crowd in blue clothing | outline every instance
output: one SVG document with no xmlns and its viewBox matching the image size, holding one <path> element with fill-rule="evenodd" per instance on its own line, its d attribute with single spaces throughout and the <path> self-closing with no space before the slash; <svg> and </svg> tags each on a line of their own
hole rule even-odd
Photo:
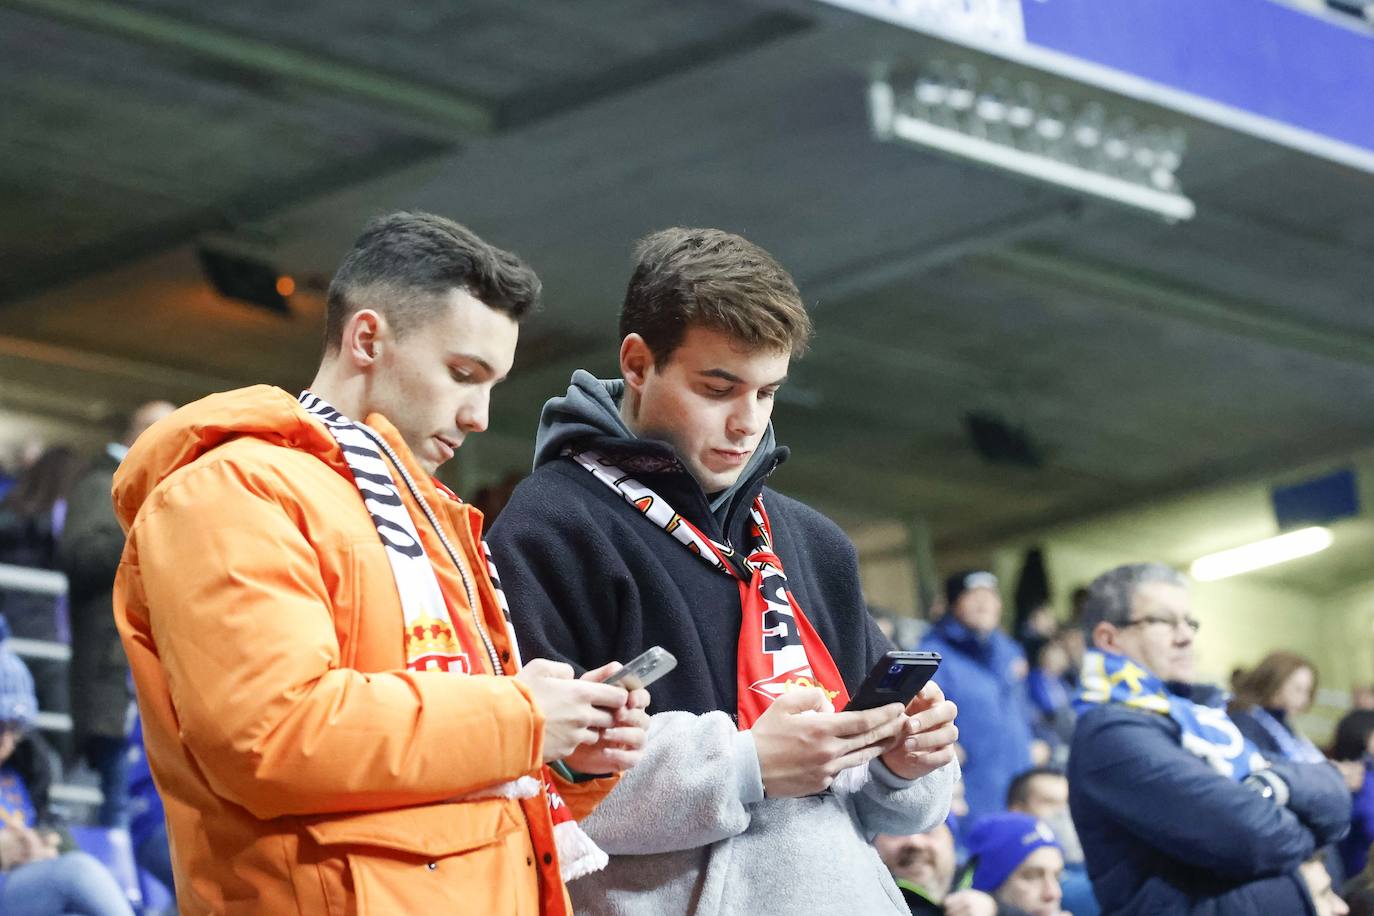
<svg viewBox="0 0 1374 916">
<path fill-rule="evenodd" d="M 1374 913 L 1374 867 L 1368 863 L 1374 829 L 1374 709 L 1354 709 L 1341 721 L 1328 758 L 1295 725 L 1316 694 L 1317 668 L 1307 658 L 1278 650 L 1237 678 L 1235 696 L 1193 681 L 1193 639 L 1200 626 L 1181 576 L 1160 564 L 1135 564 L 1111 570 L 1075 595 L 1074 627 L 1055 630 L 1032 621 L 1013 638 L 1002 631 L 998 581 L 987 571 L 960 572 L 946 582 L 946 611 L 918 644 L 943 655 L 938 681 L 958 706 L 967 805 L 949 823 L 950 860 L 963 868 L 932 869 L 943 832 L 920 838 L 879 838 L 877 844 L 915 913 L 1086 914 L 1306 914 L 1312 916 Z M 1053 893 L 1035 880 L 1049 862 L 1059 881 Z M 996 858 L 1000 888 L 988 886 L 987 858 Z M 1025 863 L 1023 878 L 1010 860 Z"/>
<path fill-rule="evenodd" d="M 1295 723 L 1315 694 L 1318 672 L 1311 660 L 1278 650 L 1234 681 L 1234 696 L 1195 682 L 1186 663 L 1197 627 L 1183 580 L 1165 566 L 1139 564 L 1111 571 L 1076 594 L 1072 625 L 1060 627 L 1052 614 L 1032 612 L 1012 636 L 1003 631 L 999 582 L 986 570 L 963 571 L 946 581 L 944 612 L 914 646 L 943 656 L 937 682 L 958 706 L 963 795 L 946 824 L 925 835 L 874 839 L 914 913 L 1000 914 L 1004 916 L 1181 913 L 1227 916 L 1253 913 L 1374 914 L 1374 703 L 1346 714 L 1326 751 L 1307 739 Z M 72 749 L 54 750 L 31 726 L 42 700 L 22 660 L 0 649 L 0 914 L 131 914 L 130 893 L 51 816 L 47 795 L 55 768 Z M 126 829 L 146 888 L 172 889 L 165 824 L 135 724 L 129 741 L 117 829 Z M 32 564 L 54 566 L 66 508 L 54 499 L 35 516 L 49 552 Z M 8 607 L 29 625 L 27 604 Z M 59 607 L 44 612 L 60 621 Z"/>
</svg>

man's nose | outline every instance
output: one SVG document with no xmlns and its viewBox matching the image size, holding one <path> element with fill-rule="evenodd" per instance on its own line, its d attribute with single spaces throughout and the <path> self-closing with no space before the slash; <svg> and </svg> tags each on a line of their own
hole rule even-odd
<svg viewBox="0 0 1374 916">
<path fill-rule="evenodd" d="M 460 407 L 456 419 L 458 427 L 467 433 L 482 432 L 488 428 L 489 420 L 489 409 L 490 393 L 484 389 L 481 393 Z"/>
<path fill-rule="evenodd" d="M 751 438 L 757 435 L 763 426 L 763 406 L 756 397 L 750 396 L 740 400 L 731 414 L 729 421 L 729 430 L 732 434 L 743 437 Z"/>
</svg>

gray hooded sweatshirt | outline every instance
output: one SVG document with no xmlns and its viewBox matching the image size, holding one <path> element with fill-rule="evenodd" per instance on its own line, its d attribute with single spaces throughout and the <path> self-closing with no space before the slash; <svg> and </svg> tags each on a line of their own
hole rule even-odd
<svg viewBox="0 0 1374 916">
<path fill-rule="evenodd" d="M 652 715 L 644 757 L 581 825 L 611 857 L 607 867 L 568 885 L 576 912 L 593 916 L 756 916 L 762 914 L 833 916 L 908 915 L 900 892 L 870 843 L 874 835 L 922 833 L 944 821 L 959 772 L 956 762 L 914 782 L 898 778 L 879 761 L 844 772 L 828 792 L 804 798 L 765 798 L 760 767 L 751 732 L 738 730 L 731 716 L 722 711 L 700 715 L 675 711 Z M 600 380 L 579 370 L 566 397 L 551 399 L 544 408 L 536 448 L 536 466 L 556 458 L 564 444 L 589 435 L 634 437 L 617 413 L 624 382 Z M 734 494 L 733 488 L 711 498 L 713 511 L 723 512 Z M 771 426 L 754 458 L 773 451 Z M 739 477 L 745 481 L 754 470 L 751 465 Z"/>
</svg>

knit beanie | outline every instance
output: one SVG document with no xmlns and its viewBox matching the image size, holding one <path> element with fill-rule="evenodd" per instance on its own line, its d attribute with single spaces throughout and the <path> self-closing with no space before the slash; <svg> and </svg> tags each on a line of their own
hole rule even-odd
<svg viewBox="0 0 1374 916">
<path fill-rule="evenodd" d="M 1020 813 L 1004 813 L 980 819 L 968 836 L 967 843 L 970 856 L 975 862 L 972 885 L 977 890 L 992 893 L 1006 881 L 1028 856 L 1041 847 L 1061 848 L 1048 825 L 1031 815 Z"/>
<path fill-rule="evenodd" d="M 992 573 L 985 570 L 974 570 L 970 569 L 958 572 L 948 577 L 945 582 L 945 589 L 947 605 L 951 608 L 956 604 L 960 596 L 966 591 L 974 588 L 983 587 L 997 591 L 999 583 L 997 577 Z"/>
<path fill-rule="evenodd" d="M 37 702 L 33 679 L 24 662 L 8 648 L 7 640 L 11 634 L 7 620 L 0 614 L 0 725 L 16 725 L 26 731 L 33 725 L 37 712 Z"/>
</svg>

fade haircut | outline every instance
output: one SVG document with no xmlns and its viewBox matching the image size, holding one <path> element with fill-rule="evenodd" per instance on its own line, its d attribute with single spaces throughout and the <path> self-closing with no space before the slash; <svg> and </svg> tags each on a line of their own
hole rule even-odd
<svg viewBox="0 0 1374 916">
<path fill-rule="evenodd" d="M 701 327 L 724 333 L 752 351 L 780 352 L 799 359 L 805 352 L 813 329 L 794 280 L 769 253 L 740 236 L 717 229 L 669 228 L 644 237 L 635 248 L 636 263 L 620 316 L 620 339 L 637 332 L 645 341 L 658 366 L 666 364 L 690 327 Z"/>
<path fill-rule="evenodd" d="M 449 219 L 429 213 L 399 211 L 370 220 L 337 271 L 328 291 L 325 328 L 325 354 L 338 353 L 345 324 L 358 309 L 371 308 L 383 314 L 398 339 L 440 315 L 450 290 L 459 289 L 517 322 L 538 306 L 542 286 L 536 274 L 515 255 L 487 243 L 469 229 Z"/>
<path fill-rule="evenodd" d="M 1100 575 L 1090 583 L 1082 608 L 1081 627 L 1090 640 L 1094 629 L 1099 622 L 1107 622 L 1119 627 L 1129 622 L 1136 591 L 1143 585 L 1154 581 L 1185 588 L 1188 582 L 1178 571 L 1164 564 L 1152 562 L 1118 566 Z"/>
</svg>

